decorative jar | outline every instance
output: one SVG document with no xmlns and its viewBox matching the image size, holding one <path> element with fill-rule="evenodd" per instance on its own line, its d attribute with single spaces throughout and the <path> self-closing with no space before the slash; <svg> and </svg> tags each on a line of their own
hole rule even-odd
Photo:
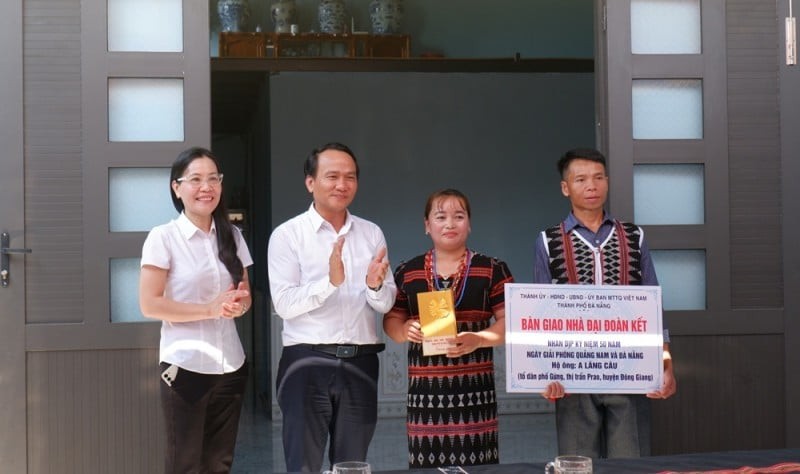
<svg viewBox="0 0 800 474">
<path fill-rule="evenodd" d="M 276 33 L 291 33 L 291 25 L 297 23 L 296 19 L 297 11 L 295 0 L 278 0 L 277 2 L 273 3 L 270 8 L 271 19 Z"/>
<path fill-rule="evenodd" d="M 346 18 L 346 10 L 344 0 L 320 0 L 318 9 L 320 29 L 321 33 L 340 34 L 345 32 Z"/>
<path fill-rule="evenodd" d="M 404 13 L 403 0 L 372 0 L 369 5 L 370 18 L 373 34 L 399 34 L 401 31 L 401 23 Z"/>
<path fill-rule="evenodd" d="M 219 18 L 221 31 L 226 32 L 235 32 L 244 31 L 248 19 L 250 14 L 248 0 L 219 0 L 217 6 L 217 10 Z"/>
</svg>

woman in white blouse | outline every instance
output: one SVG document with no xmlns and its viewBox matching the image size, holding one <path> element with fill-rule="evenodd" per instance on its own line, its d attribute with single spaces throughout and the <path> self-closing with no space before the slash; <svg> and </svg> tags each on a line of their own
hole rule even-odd
<svg viewBox="0 0 800 474">
<path fill-rule="evenodd" d="M 246 267 L 252 265 L 252 259 L 240 231 L 229 222 L 222 196 L 222 177 L 218 160 L 208 149 L 191 148 L 181 153 L 172 165 L 170 187 L 173 204 L 180 214 L 176 219 L 152 229 L 145 241 L 142 252 L 139 300 L 143 315 L 162 321 L 160 348 L 161 398 L 167 437 L 165 460 L 165 473 L 210 472 L 229 472 L 232 464 L 242 400 L 248 372 L 244 354 L 233 318 L 243 316 L 252 303 Z"/>
</svg>

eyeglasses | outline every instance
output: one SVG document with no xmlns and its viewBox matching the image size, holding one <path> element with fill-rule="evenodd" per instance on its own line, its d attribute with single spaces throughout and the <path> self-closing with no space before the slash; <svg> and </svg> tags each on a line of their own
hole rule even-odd
<svg viewBox="0 0 800 474">
<path fill-rule="evenodd" d="M 223 174 L 213 174 L 215 175 L 210 175 L 205 179 L 204 179 L 198 175 L 192 175 L 184 177 L 178 178 L 175 180 L 179 183 L 185 183 L 194 188 L 199 188 L 204 183 L 213 188 L 220 186 L 223 180 Z"/>
</svg>

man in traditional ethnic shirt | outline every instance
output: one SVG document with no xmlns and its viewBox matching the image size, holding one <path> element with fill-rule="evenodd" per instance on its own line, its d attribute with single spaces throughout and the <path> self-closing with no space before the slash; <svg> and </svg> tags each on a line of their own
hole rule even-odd
<svg viewBox="0 0 800 474">
<path fill-rule="evenodd" d="M 572 211 L 561 224 L 543 231 L 535 243 L 534 283 L 546 284 L 659 285 L 642 229 L 632 224 L 616 220 L 604 210 L 608 189 L 605 157 L 599 151 L 592 149 L 574 149 L 565 153 L 558 162 L 562 194 L 570 200 Z M 660 390 L 643 395 L 614 394 L 565 394 L 563 385 L 554 381 L 544 391 L 543 396 L 555 401 L 559 454 L 578 454 L 595 458 L 636 457 L 650 454 L 650 419 L 648 398 L 666 399 L 675 393 L 676 388 L 668 342 L 668 333 L 666 330 L 663 353 L 664 367 L 663 385 Z"/>
</svg>

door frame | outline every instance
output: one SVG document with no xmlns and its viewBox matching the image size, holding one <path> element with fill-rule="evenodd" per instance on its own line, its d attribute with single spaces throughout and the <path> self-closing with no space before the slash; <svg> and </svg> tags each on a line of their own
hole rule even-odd
<svg viewBox="0 0 800 474">
<path fill-rule="evenodd" d="M 0 231 L 11 234 L 10 246 L 16 248 L 25 247 L 24 210 L 24 181 L 23 82 L 22 39 L 23 29 L 22 0 L 11 0 L 6 2 L 4 15 L 0 15 L 0 72 L 0 81 L 5 84 L 0 90 L 0 141 L 3 150 L 0 159 Z M 25 268 L 23 255 L 14 254 L 10 256 L 10 279 L 8 287 L 0 288 L 0 358 L 3 362 L 0 366 L 0 416 L 4 425 L 0 433 L 0 458 L 5 472 L 24 473 L 27 469 L 26 370 L 25 345 Z"/>
</svg>

